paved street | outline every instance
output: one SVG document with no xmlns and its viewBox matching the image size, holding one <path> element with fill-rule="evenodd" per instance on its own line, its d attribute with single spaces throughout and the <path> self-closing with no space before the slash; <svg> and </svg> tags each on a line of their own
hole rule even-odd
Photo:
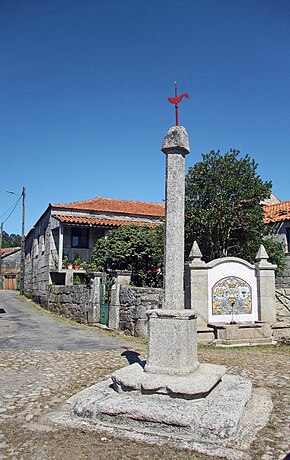
<svg viewBox="0 0 290 460">
<path fill-rule="evenodd" d="M 15 291 L 0 291 L 0 349 L 28 349 L 55 350 L 80 350 L 84 351 L 107 350 L 119 349 L 121 345 L 129 346 L 116 339 L 108 337 L 104 334 L 99 334 L 82 330 L 78 327 L 69 326 L 30 306 L 29 303 L 21 299 Z"/>
<path fill-rule="evenodd" d="M 58 410 L 68 398 L 85 388 L 109 377 L 113 371 L 128 364 L 126 348 L 138 353 L 143 360 L 147 347 L 121 336 L 119 340 L 105 333 L 68 325 L 62 321 L 52 318 L 48 313 L 40 311 L 18 297 L 14 292 L 0 291 L 0 308 L 7 313 L 0 313 L 0 460 L 112 460 L 142 460 L 146 459 L 155 460 L 217 460 L 217 458 L 182 449 L 159 445 L 152 445 L 114 438 L 94 431 L 50 426 L 43 421 L 45 414 Z M 226 348 L 199 347 L 199 361 L 227 365 L 229 373 L 241 375 L 252 380 L 253 386 L 266 388 L 271 393 L 274 407 L 268 424 L 259 434 L 248 453 L 253 460 L 283 460 L 289 451 L 289 421 L 290 417 L 289 370 L 289 349 L 285 346 L 261 346 L 260 347 Z"/>
</svg>

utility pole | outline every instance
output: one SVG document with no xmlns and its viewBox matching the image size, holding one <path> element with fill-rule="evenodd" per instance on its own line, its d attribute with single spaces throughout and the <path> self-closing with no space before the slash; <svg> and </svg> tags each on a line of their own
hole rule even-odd
<svg viewBox="0 0 290 460">
<path fill-rule="evenodd" d="M 25 265 L 25 202 L 26 192 L 25 187 L 23 187 L 22 192 L 22 224 L 21 245 L 21 254 L 20 275 L 20 295 L 24 295 L 24 285 Z"/>
</svg>

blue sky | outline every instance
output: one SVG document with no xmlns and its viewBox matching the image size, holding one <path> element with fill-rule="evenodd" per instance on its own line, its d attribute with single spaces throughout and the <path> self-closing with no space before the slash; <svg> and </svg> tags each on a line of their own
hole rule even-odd
<svg viewBox="0 0 290 460">
<path fill-rule="evenodd" d="M 179 92 L 189 92 L 190 99 L 183 100 L 180 106 L 180 123 L 187 128 L 192 152 L 187 158 L 187 167 L 201 160 L 201 154 L 217 148 L 224 152 L 231 148 L 240 148 L 242 155 L 248 154 L 259 163 L 258 172 L 264 180 L 272 180 L 274 193 L 282 200 L 290 199 L 289 189 L 290 147 L 289 131 L 290 125 L 290 2 L 284 0 L 40 0 L 0 0 L 0 143 L 1 161 L 0 222 L 8 216 L 4 212 L 14 204 L 17 197 L 6 193 L 9 189 L 21 194 L 22 185 L 27 188 L 26 231 L 30 229 L 49 203 L 66 203 L 99 196 L 146 201 L 161 201 L 164 197 L 165 156 L 160 151 L 162 140 L 169 127 L 175 124 L 174 108 L 166 99 L 173 94 L 174 79 L 178 82 Z M 4 231 L 17 233 L 21 232 L 21 207 L 19 206 L 4 225 Z"/>
</svg>

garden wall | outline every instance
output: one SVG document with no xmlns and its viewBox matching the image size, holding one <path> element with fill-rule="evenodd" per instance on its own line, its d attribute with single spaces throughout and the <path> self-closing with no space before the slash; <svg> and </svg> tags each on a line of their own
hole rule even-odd
<svg viewBox="0 0 290 460">
<path fill-rule="evenodd" d="M 147 337 L 147 324 L 148 322 L 146 314 L 146 310 L 161 308 L 163 296 L 163 290 L 160 288 L 148 288 L 128 286 L 121 285 L 120 290 L 119 303 L 120 301 L 119 322 L 119 329 L 126 332 L 132 336 Z"/>
<path fill-rule="evenodd" d="M 90 291 L 87 286 L 61 286 L 50 285 L 48 288 L 47 297 L 45 302 L 40 304 L 48 310 L 65 316 L 80 323 L 87 323 L 87 307 L 89 303 L 89 299 Z"/>
</svg>

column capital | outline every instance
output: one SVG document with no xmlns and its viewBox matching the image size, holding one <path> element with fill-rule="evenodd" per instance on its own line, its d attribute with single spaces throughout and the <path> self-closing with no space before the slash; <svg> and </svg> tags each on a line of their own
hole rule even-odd
<svg viewBox="0 0 290 460">
<path fill-rule="evenodd" d="M 185 155 L 190 153 L 189 142 L 188 135 L 185 127 L 181 126 L 172 126 L 168 131 L 163 141 L 162 147 L 161 149 L 163 153 L 168 154 L 180 154 Z"/>
</svg>

